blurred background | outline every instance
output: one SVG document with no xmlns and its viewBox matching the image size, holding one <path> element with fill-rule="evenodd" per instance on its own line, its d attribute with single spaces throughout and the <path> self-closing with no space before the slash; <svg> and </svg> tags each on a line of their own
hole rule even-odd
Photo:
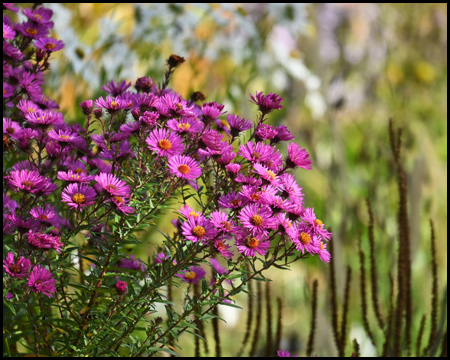
<svg viewBox="0 0 450 360">
<path fill-rule="evenodd" d="M 295 141 L 311 154 L 314 170 L 298 170 L 295 175 L 304 191 L 306 205 L 316 209 L 316 214 L 333 233 L 338 303 L 342 309 L 346 266 L 354 270 L 350 293 L 347 355 L 351 354 L 350 340 L 357 339 L 363 356 L 377 355 L 362 326 L 359 280 L 358 239 L 361 235 L 365 254 L 369 254 L 367 196 L 371 201 L 374 215 L 376 260 L 381 314 L 387 317 L 390 288 L 388 275 L 396 272 L 398 192 L 388 131 L 388 120 L 403 128 L 403 164 L 407 173 L 411 242 L 413 309 L 413 334 L 417 334 L 422 315 L 431 313 L 431 289 L 430 218 L 435 224 L 439 281 L 439 303 L 442 321 L 446 318 L 447 250 L 447 4 L 162 4 L 76 4 L 54 3 L 46 5 L 54 11 L 55 35 L 66 43 L 64 50 L 56 54 L 47 77 L 47 95 L 57 100 L 68 122 L 83 122 L 83 117 L 78 105 L 81 101 L 105 95 L 100 87 L 107 82 L 127 80 L 134 83 L 137 77 L 150 76 L 162 83 L 165 60 L 173 53 L 184 57 L 186 61 L 175 73 L 171 87 L 187 98 L 193 91 L 201 91 L 212 101 L 224 104 L 226 111 L 256 120 L 256 107 L 247 100 L 257 91 L 276 92 L 283 97 L 283 110 L 270 114 L 269 124 L 287 126 L 295 137 Z M 292 264 L 290 271 L 272 269 L 264 275 L 273 280 L 270 291 L 275 310 L 275 297 L 281 297 L 283 305 L 283 325 L 282 348 L 304 357 L 310 329 L 312 281 L 318 280 L 317 326 L 313 353 L 322 356 L 337 355 L 331 328 L 331 312 L 329 266 L 314 257 Z M 240 346 L 245 330 L 247 296 L 235 298 L 242 310 L 221 306 L 219 313 L 226 321 L 220 323 L 223 356 L 235 356 Z M 132 252 L 141 258 L 153 257 L 163 238 L 156 230 L 144 235 L 142 246 Z M 193 356 L 193 335 L 186 334 L 180 342 L 182 355 Z M 170 233 L 174 228 L 163 218 L 159 230 Z M 266 331 L 261 329 L 259 343 L 263 349 Z M 374 329 L 374 336 L 380 343 L 384 337 Z M 207 324 L 207 338 L 212 341 L 212 329 Z M 369 308 L 369 322 L 374 323 L 374 313 Z M 425 340 L 429 331 L 429 323 L 425 329 Z M 287 152 L 285 143 L 280 151 Z M 174 214 L 166 214 L 168 221 Z"/>
</svg>

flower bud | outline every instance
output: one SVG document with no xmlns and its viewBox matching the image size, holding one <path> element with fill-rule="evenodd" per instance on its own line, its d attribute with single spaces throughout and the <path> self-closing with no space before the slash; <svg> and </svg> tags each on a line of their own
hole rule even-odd
<svg viewBox="0 0 450 360">
<path fill-rule="evenodd" d="M 80 107 L 81 106 L 83 113 L 87 116 L 88 116 L 92 113 L 93 109 L 93 100 L 87 100 L 80 103 Z"/>
<path fill-rule="evenodd" d="M 118 280 L 116 284 L 116 289 L 119 295 L 123 295 L 123 294 L 127 293 L 127 283 L 123 281 L 119 280 Z"/>
</svg>

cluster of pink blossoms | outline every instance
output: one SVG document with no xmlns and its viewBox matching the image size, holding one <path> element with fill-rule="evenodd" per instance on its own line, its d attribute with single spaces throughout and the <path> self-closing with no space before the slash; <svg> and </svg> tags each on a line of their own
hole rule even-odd
<svg viewBox="0 0 450 360">
<path fill-rule="evenodd" d="M 153 171 L 161 182 L 167 180 L 179 188 L 189 184 L 196 192 L 214 176 L 217 185 L 208 205 L 199 212 L 184 204 L 179 211 L 181 217 L 174 222 L 182 238 L 188 242 L 212 245 L 216 252 L 229 261 L 238 253 L 246 257 L 264 256 L 277 241 L 290 242 L 300 252 L 318 256 L 326 263 L 331 259 L 325 243 L 332 237 L 310 207 L 305 207 L 303 191 L 290 171 L 297 168 L 311 169 L 311 161 L 306 150 L 293 142 L 287 143 L 287 154 L 284 159 L 277 146 L 295 138 L 286 127 L 265 124 L 267 114 L 282 108 L 282 99 L 278 94 L 258 92 L 250 100 L 259 107 L 260 114 L 256 123 L 225 111 L 224 105 L 213 102 L 198 103 L 202 96 L 187 100 L 171 89 L 159 88 L 151 77 L 140 77 L 134 84 L 136 91 L 131 90 L 131 82 L 110 82 L 102 87 L 109 95 L 80 103 L 81 109 L 88 121 L 85 128 L 78 124 L 66 124 L 57 104 L 42 94 L 43 75 L 52 52 L 62 49 L 65 44 L 48 36 L 51 26 L 51 10 L 38 6 L 22 10 L 27 20 L 19 25 L 14 23 L 4 14 L 3 67 L 3 98 L 7 116 L 3 118 L 3 152 L 23 154 L 22 160 L 11 165 L 4 176 L 7 192 L 3 192 L 3 234 L 20 237 L 21 250 L 16 254 L 9 252 L 4 264 L 7 274 L 17 278 L 29 276 L 28 286 L 34 291 L 50 295 L 56 292 L 50 270 L 36 265 L 31 270 L 31 261 L 24 256 L 22 239 L 27 240 L 27 255 L 54 250 L 60 254 L 66 245 L 60 239 L 65 230 L 76 231 L 76 222 L 69 221 L 92 210 L 91 214 L 103 208 L 121 216 L 133 215 L 136 211 L 132 201 L 135 190 L 122 166 L 132 163 L 146 174 Z M 176 276 L 190 283 L 196 283 L 206 275 L 202 267 L 192 266 Z M 147 266 L 135 259 L 118 265 L 143 272 Z M 119 279 L 115 287 L 120 294 L 125 294 L 126 285 Z M 95 121 L 100 125 L 101 133 L 93 133 L 89 127 Z M 90 223 L 107 231 L 108 219 L 101 223 Z M 159 254 L 154 264 L 169 259 L 165 254 Z M 11 4 L 4 4 L 4 10 L 18 12 Z M 220 274 L 220 266 L 213 261 L 212 266 Z M 172 55 L 175 62 L 183 58 Z"/>
</svg>

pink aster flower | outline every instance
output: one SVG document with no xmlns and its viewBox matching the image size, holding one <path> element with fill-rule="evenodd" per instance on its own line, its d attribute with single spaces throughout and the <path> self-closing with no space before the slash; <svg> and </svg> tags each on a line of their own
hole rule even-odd
<svg viewBox="0 0 450 360">
<path fill-rule="evenodd" d="M 23 9 L 23 13 L 27 18 L 36 23 L 42 25 L 46 27 L 53 27 L 53 23 L 50 21 L 52 16 L 53 16 L 53 11 L 50 9 L 43 7 L 39 7 L 35 9 L 29 8 L 27 8 Z"/>
<path fill-rule="evenodd" d="M 39 49 L 49 52 L 53 52 L 61 50 L 65 45 L 63 41 L 53 38 L 50 37 L 46 38 L 42 37 L 36 40 L 35 39 L 34 45 Z"/>
<path fill-rule="evenodd" d="M 326 248 L 326 244 L 321 241 L 319 241 L 318 246 L 319 246 L 319 250 L 317 252 L 319 255 L 320 259 L 324 262 L 330 262 L 331 256 L 330 254 Z"/>
<path fill-rule="evenodd" d="M 272 185 L 276 187 L 279 186 L 279 179 L 277 175 L 271 170 L 264 166 L 259 163 L 255 163 L 253 166 L 253 172 L 254 172 L 260 175 L 266 182 L 263 181 L 264 184 L 270 183 Z"/>
<path fill-rule="evenodd" d="M 178 119 L 171 119 L 167 121 L 166 126 L 172 130 L 180 134 L 195 134 L 200 133 L 202 129 L 203 131 L 204 125 L 204 124 L 196 119 L 194 118 L 182 118 Z"/>
<path fill-rule="evenodd" d="M 23 192 L 36 194 L 44 190 L 49 182 L 48 179 L 40 175 L 37 171 L 23 170 L 19 170 L 15 171 L 12 171 L 6 176 L 6 180 L 9 185 L 14 188 L 15 191 L 23 191 Z"/>
<path fill-rule="evenodd" d="M 242 225 L 247 229 L 254 235 L 267 235 L 269 229 L 273 229 L 277 227 L 277 223 L 276 219 L 272 216 L 272 212 L 269 207 L 263 206 L 256 204 L 249 204 L 242 209 L 239 214 L 238 217 Z"/>
<path fill-rule="evenodd" d="M 250 233 L 247 232 L 243 233 L 237 234 L 235 239 L 237 248 L 239 252 L 244 254 L 244 256 L 250 256 L 254 257 L 257 253 L 263 256 L 267 253 L 270 246 L 270 242 L 267 236 L 263 235 L 253 235 Z"/>
<path fill-rule="evenodd" d="M 200 212 L 197 212 L 192 209 L 189 205 L 185 204 L 178 210 L 179 213 L 187 219 L 192 218 L 196 218 L 204 215 Z"/>
<path fill-rule="evenodd" d="M 129 214 L 134 213 L 135 209 L 132 207 L 128 206 L 128 204 L 129 200 L 127 198 L 119 196 L 112 196 L 111 200 L 116 207 L 117 209 L 126 214 Z"/>
<path fill-rule="evenodd" d="M 264 114 L 266 114 L 270 112 L 275 109 L 279 110 L 282 108 L 281 101 L 284 99 L 278 95 L 274 93 L 269 93 L 268 95 L 264 95 L 263 92 L 257 92 L 255 97 L 252 93 L 251 96 L 252 102 L 259 106 L 260 111 Z"/>
<path fill-rule="evenodd" d="M 55 284 L 55 279 L 53 279 L 52 274 L 49 270 L 40 266 L 41 265 L 35 265 L 32 270 L 28 281 L 28 285 L 34 293 L 42 293 L 51 298 L 56 291 Z"/>
<path fill-rule="evenodd" d="M 160 156 L 171 156 L 175 155 L 182 154 L 184 150 L 183 140 L 175 133 L 171 132 L 167 129 L 154 129 L 149 135 L 146 139 L 147 144 L 149 149 L 156 152 Z"/>
<path fill-rule="evenodd" d="M 46 203 L 45 207 L 33 207 L 30 211 L 30 215 L 37 220 L 42 223 L 46 223 L 51 224 L 56 220 L 57 221 L 59 217 L 54 206 L 47 204 Z"/>
<path fill-rule="evenodd" d="M 183 99 L 175 93 L 171 92 L 164 95 L 160 97 L 159 102 L 155 105 L 160 114 L 164 116 L 172 118 L 173 117 L 180 117 L 178 116 L 187 117 L 192 117 L 194 114 L 194 104 L 189 104 Z"/>
<path fill-rule="evenodd" d="M 189 218 L 183 223 L 181 227 L 182 231 L 182 235 L 188 240 L 194 242 L 202 242 L 210 240 L 215 238 L 217 234 L 217 231 L 211 221 L 202 216 L 195 218 Z"/>
<path fill-rule="evenodd" d="M 256 129 L 255 133 L 257 141 L 263 141 L 272 139 L 277 135 L 277 131 L 273 128 L 273 126 L 265 124 L 260 124 Z"/>
<path fill-rule="evenodd" d="M 254 143 L 248 142 L 245 144 L 240 146 L 238 154 L 239 155 L 253 163 L 258 162 L 264 162 L 270 160 L 274 153 L 276 149 L 269 145 L 264 144 L 260 142 Z"/>
<path fill-rule="evenodd" d="M 14 39 L 16 34 L 14 30 L 8 25 L 4 23 L 3 24 L 3 39 L 6 40 L 10 39 Z"/>
<path fill-rule="evenodd" d="M 107 110 L 110 114 L 114 114 L 120 110 L 127 109 L 131 109 L 133 106 L 133 102 L 129 100 L 125 100 L 120 97 L 116 97 L 108 95 L 105 100 L 103 97 L 98 98 L 95 102 L 95 106 L 99 108 L 103 108 Z"/>
<path fill-rule="evenodd" d="M 127 185 L 125 181 L 119 179 L 119 178 L 112 174 L 101 172 L 100 174 L 95 176 L 95 181 L 105 190 L 112 196 L 116 196 L 129 197 L 131 192 L 129 185 Z"/>
<path fill-rule="evenodd" d="M 244 119 L 237 115 L 233 114 L 228 114 L 227 119 L 228 124 L 230 129 L 226 128 L 224 129 L 226 133 L 227 133 L 234 137 L 238 135 L 239 135 L 239 133 L 249 129 L 253 126 L 253 123 L 249 120 Z"/>
<path fill-rule="evenodd" d="M 151 127 L 152 127 L 156 126 L 158 118 L 159 118 L 159 113 L 155 112 L 156 111 L 151 112 L 149 111 L 145 111 L 144 113 L 139 116 L 139 121 Z"/>
<path fill-rule="evenodd" d="M 232 221 L 230 221 L 228 214 L 222 211 L 216 211 L 212 213 L 211 214 L 211 221 L 216 228 L 221 232 L 226 233 L 233 233 L 236 226 Z"/>
<path fill-rule="evenodd" d="M 3 134 L 6 134 L 12 138 L 17 139 L 19 134 L 22 130 L 22 128 L 18 123 L 13 121 L 9 118 L 3 118 Z"/>
<path fill-rule="evenodd" d="M 302 188 L 299 187 L 295 178 L 293 175 L 287 173 L 283 173 L 283 174 L 279 176 L 280 183 L 283 190 L 282 196 L 289 197 L 289 199 L 293 202 L 298 204 L 302 204 L 303 202 L 303 197 Z"/>
<path fill-rule="evenodd" d="M 223 208 L 234 209 L 238 209 L 246 205 L 249 201 L 246 197 L 239 193 L 235 193 L 234 190 L 232 193 L 226 194 L 220 197 L 218 201 L 218 203 L 219 207 Z"/>
<path fill-rule="evenodd" d="M 30 112 L 25 115 L 25 119 L 33 126 L 39 126 L 46 127 L 50 125 L 56 125 L 64 123 L 64 118 L 60 112 L 55 112 L 52 110 L 38 110 L 34 112 Z"/>
<path fill-rule="evenodd" d="M 23 99 L 24 100 L 19 101 L 17 108 L 19 108 L 24 114 L 25 115 L 38 111 L 40 109 L 38 105 L 31 101 Z"/>
<path fill-rule="evenodd" d="M 328 240 L 331 238 L 332 234 L 325 229 L 324 226 L 323 222 L 319 219 L 317 219 L 315 214 L 314 212 L 314 208 L 307 208 L 302 215 L 302 219 L 308 223 L 309 223 L 313 232 L 317 235 L 326 240 Z"/>
<path fill-rule="evenodd" d="M 64 181 L 74 182 L 83 183 L 88 183 L 94 180 L 94 175 L 87 175 L 87 173 L 83 172 L 78 172 L 70 170 L 66 171 L 68 172 L 58 171 L 57 178 Z"/>
<path fill-rule="evenodd" d="M 65 188 L 62 193 L 62 201 L 67 203 L 68 207 L 73 209 L 83 211 L 83 207 L 90 206 L 95 203 L 96 193 L 94 189 L 85 184 L 76 183 L 72 183 Z"/>
<path fill-rule="evenodd" d="M 201 108 L 202 113 L 203 115 L 203 119 L 204 123 L 208 124 L 217 118 L 225 112 L 222 112 L 224 105 L 220 104 L 215 103 L 217 102 L 208 102 L 210 103 L 205 103 Z"/>
<path fill-rule="evenodd" d="M 294 137 L 292 134 L 285 125 L 281 125 L 274 128 L 277 133 L 272 142 L 287 141 L 294 139 Z"/>
<path fill-rule="evenodd" d="M 187 179 L 188 180 L 195 179 L 200 177 L 202 173 L 200 166 L 197 161 L 192 158 L 188 156 L 180 155 L 176 155 L 171 157 L 170 157 L 167 165 L 169 169 L 169 172 L 173 174 L 179 178 Z"/>
<path fill-rule="evenodd" d="M 76 132 L 69 129 L 66 130 L 60 129 L 57 132 L 55 129 L 51 129 L 47 134 L 49 138 L 60 143 L 61 144 L 72 144 L 79 145 L 83 140 L 81 136 Z"/>
<path fill-rule="evenodd" d="M 234 163 L 230 163 L 225 166 L 225 167 L 228 172 L 229 173 L 233 176 L 235 176 L 240 170 L 242 165 Z"/>
<path fill-rule="evenodd" d="M 102 89 L 110 94 L 115 97 L 120 95 L 126 91 L 130 86 L 131 88 L 131 82 L 127 83 L 126 81 L 122 81 L 121 83 L 117 83 L 117 84 L 113 81 L 110 82 L 102 86 Z"/>
<path fill-rule="evenodd" d="M 6 259 L 3 260 L 4 265 L 3 266 L 5 271 L 14 277 L 21 278 L 27 276 L 29 270 L 31 266 L 31 263 L 29 259 L 23 257 L 19 257 L 14 261 L 14 252 L 8 252 Z"/>
<path fill-rule="evenodd" d="M 174 276 L 176 276 L 187 282 L 191 284 L 197 284 L 205 277 L 206 273 L 206 271 L 200 266 L 190 266 L 189 271 L 185 270 L 182 270 L 182 273 L 179 273 Z"/>
<path fill-rule="evenodd" d="M 231 247 L 229 244 L 228 245 L 224 239 L 218 239 L 220 240 L 215 240 L 214 245 L 215 249 L 220 253 L 220 255 L 229 260 L 231 259 L 234 254 L 230 249 L 231 249 Z"/>
<path fill-rule="evenodd" d="M 296 245 L 296 249 L 305 253 L 305 250 L 311 254 L 317 253 L 319 249 L 317 237 L 309 230 L 308 226 L 304 223 L 297 223 L 293 225 L 295 230 L 290 234 L 294 237 L 291 236 L 292 242 Z"/>
<path fill-rule="evenodd" d="M 61 252 L 61 248 L 65 245 L 59 240 L 61 239 L 57 236 L 53 236 L 49 234 L 46 234 L 38 232 L 34 232 L 33 230 L 29 230 L 28 235 L 28 243 L 33 246 L 37 248 L 44 249 L 55 249 L 59 253 Z"/>
<path fill-rule="evenodd" d="M 311 160 L 309 159 L 309 155 L 306 150 L 295 143 L 290 143 L 292 144 L 288 144 L 288 157 L 286 160 L 286 167 L 289 168 L 300 167 L 306 169 L 311 169 Z"/>
<path fill-rule="evenodd" d="M 28 21 L 21 24 L 19 24 L 15 26 L 15 30 L 20 32 L 23 36 L 28 37 L 34 39 L 36 39 L 47 35 L 49 31 L 48 28 L 36 23 L 33 21 Z"/>
</svg>

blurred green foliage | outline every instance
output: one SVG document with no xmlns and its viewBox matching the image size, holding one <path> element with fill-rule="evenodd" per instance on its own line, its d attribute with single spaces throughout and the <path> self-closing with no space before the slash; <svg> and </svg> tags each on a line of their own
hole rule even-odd
<svg viewBox="0 0 450 360">
<path fill-rule="evenodd" d="M 413 335 L 417 332 L 422 315 L 430 312 L 431 269 L 429 218 L 434 219 L 436 232 L 440 295 L 446 290 L 447 272 L 447 4 L 317 4 L 294 8 L 286 6 L 275 11 L 262 4 L 224 7 L 219 4 L 165 4 L 167 9 L 125 4 L 53 4 L 57 34 L 66 44 L 66 49 L 59 54 L 48 80 L 49 90 L 59 103 L 67 119 L 81 122 L 82 116 L 78 104 L 84 100 L 102 95 L 101 85 L 109 81 L 134 80 L 138 76 L 151 76 L 162 82 L 164 60 L 173 52 L 188 60 L 176 73 L 171 86 L 185 96 L 196 90 L 206 93 L 208 101 L 224 103 L 228 111 L 242 114 L 251 119 L 256 118 L 256 108 L 248 102 L 249 94 L 257 91 L 278 92 L 283 98 L 283 109 L 271 117 L 270 123 L 287 125 L 300 145 L 307 149 L 313 160 L 313 171 L 298 170 L 296 175 L 304 191 L 307 205 L 316 207 L 316 213 L 333 232 L 338 292 L 343 297 L 346 265 L 353 269 L 348 330 L 349 340 L 358 339 L 362 355 L 373 355 L 373 349 L 361 325 L 357 244 L 361 233 L 365 254 L 369 252 L 367 237 L 368 213 L 365 198 L 370 197 L 375 218 L 375 241 L 380 303 L 388 305 L 389 291 L 388 273 L 396 273 L 398 194 L 388 133 L 388 118 L 403 129 L 403 158 L 408 180 L 413 288 Z M 304 356 L 311 315 L 311 284 L 315 278 L 319 281 L 317 327 L 314 350 L 320 356 L 337 355 L 331 332 L 328 266 L 316 259 L 308 259 L 292 266 L 292 271 L 275 270 L 266 276 L 273 279 L 272 294 L 283 299 L 283 348 Z M 227 323 L 220 323 L 223 355 L 234 356 L 245 330 L 245 311 L 247 299 L 243 297 L 236 300 L 245 309 L 239 312 L 227 307 L 220 310 Z M 155 254 L 162 235 L 155 230 L 144 236 L 145 246 L 132 250 L 145 258 Z M 181 344 L 185 355 L 193 355 L 193 339 L 186 335 Z M 171 213 L 161 220 L 159 229 L 164 232 L 173 231 L 169 222 Z M 388 310 L 386 305 L 380 310 L 385 317 Z M 371 309 L 368 319 L 375 320 Z M 381 341 L 380 333 L 374 336 Z"/>
</svg>

